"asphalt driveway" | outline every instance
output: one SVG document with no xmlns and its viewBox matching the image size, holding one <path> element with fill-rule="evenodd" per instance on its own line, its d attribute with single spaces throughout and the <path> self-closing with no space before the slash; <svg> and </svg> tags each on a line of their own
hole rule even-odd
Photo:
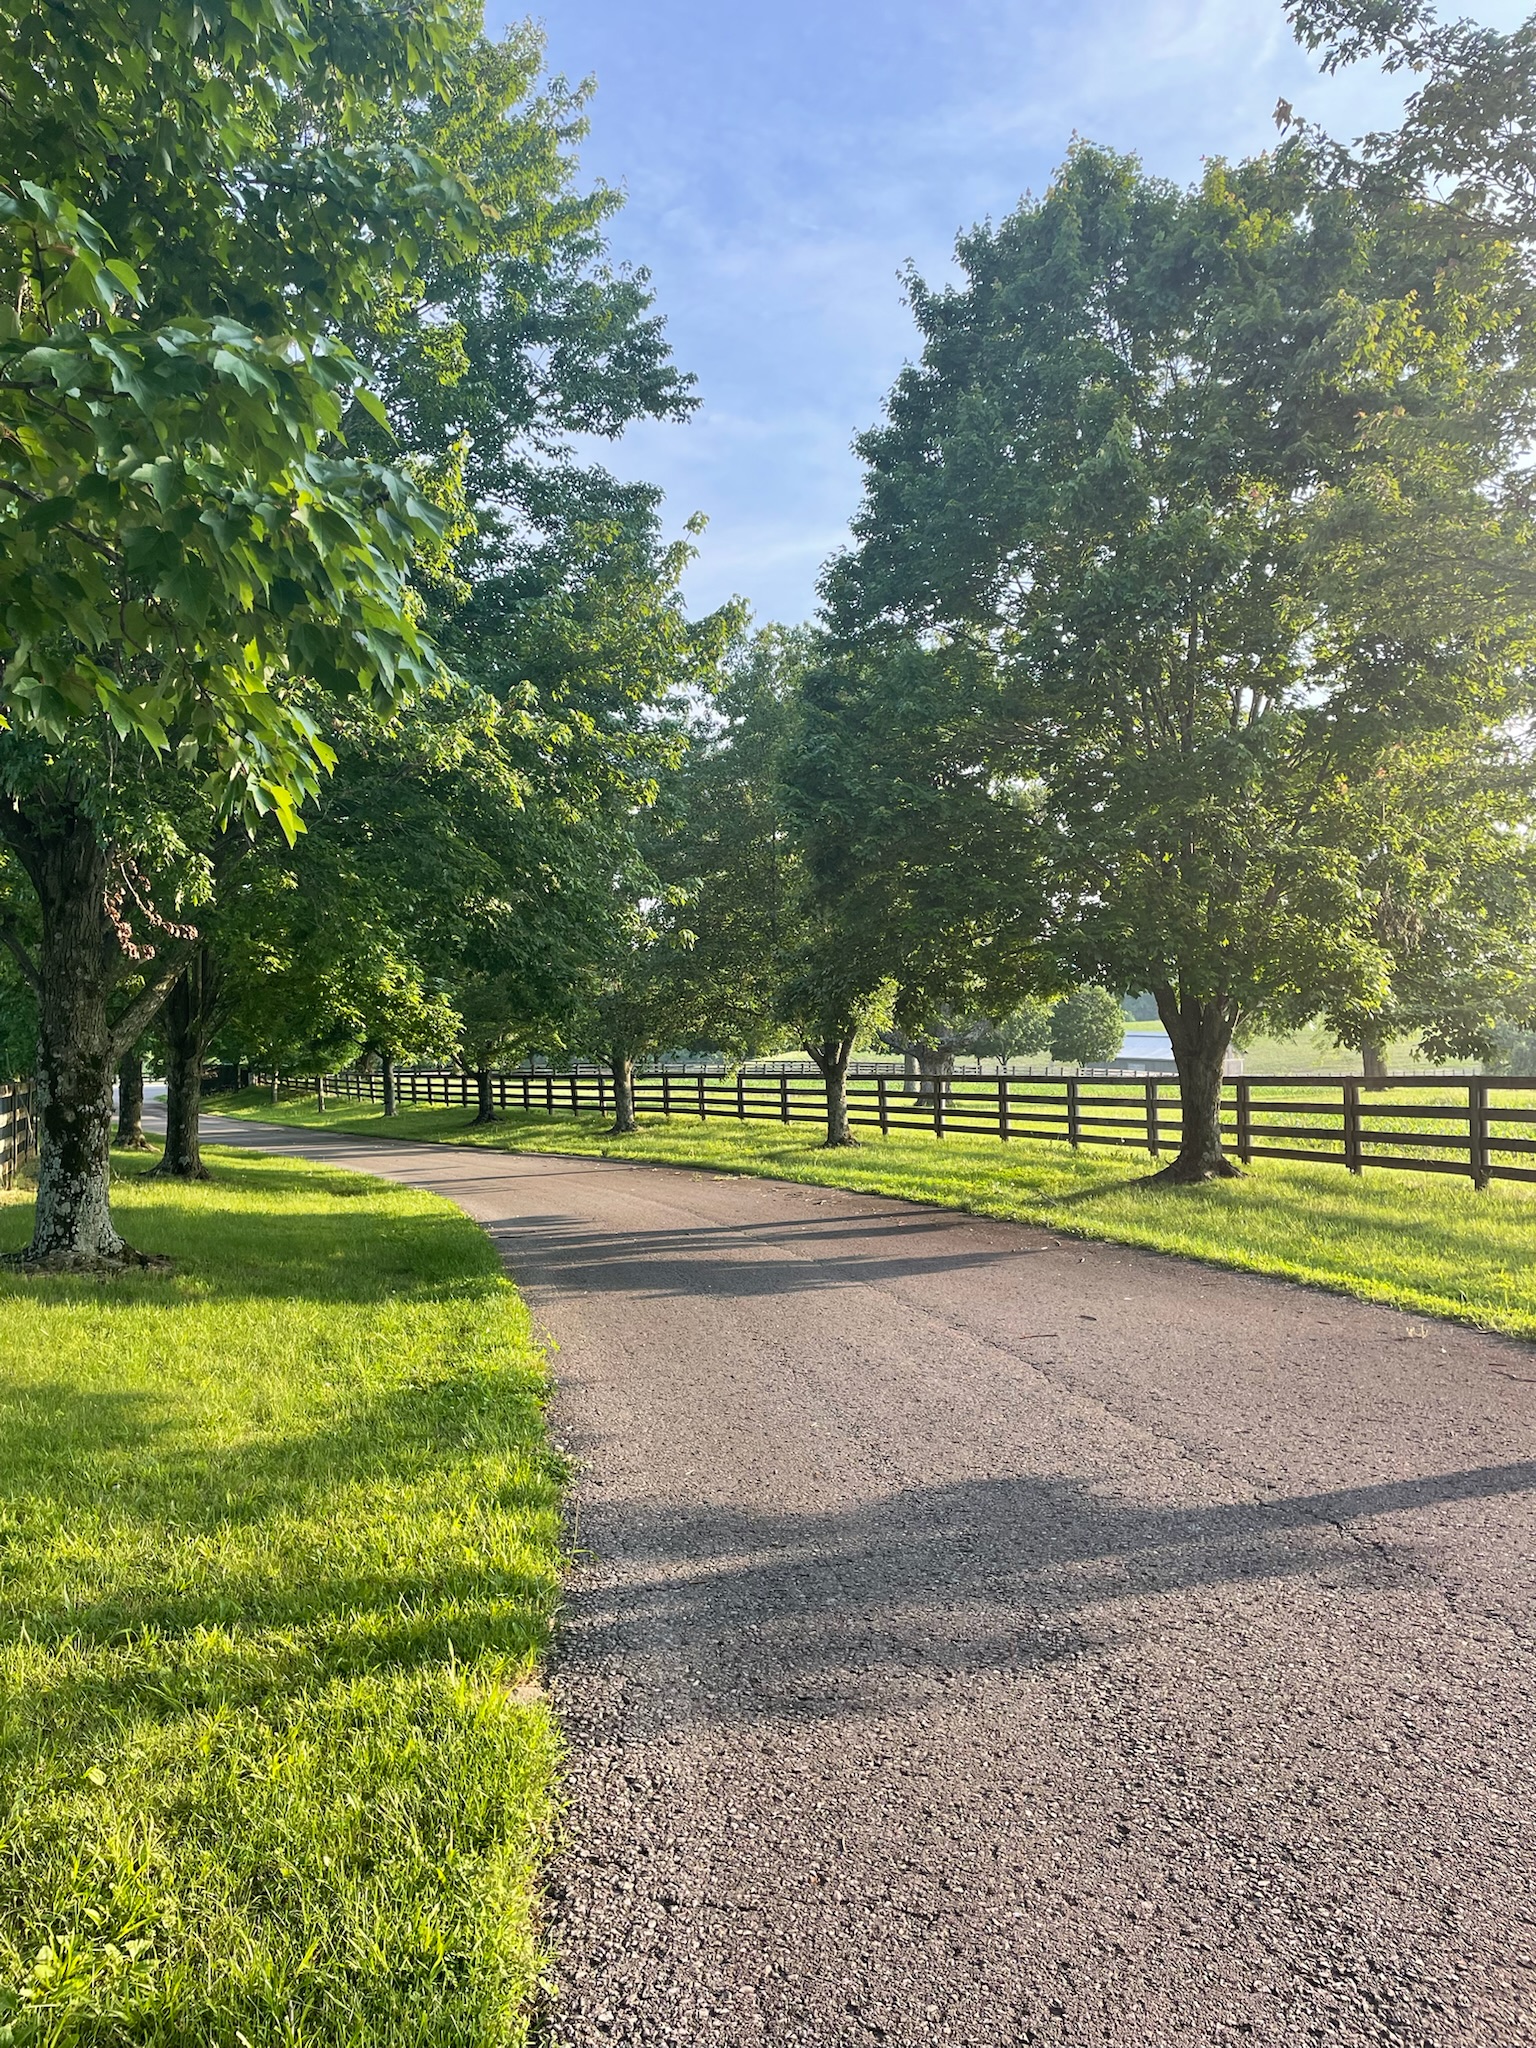
<svg viewBox="0 0 1536 2048">
<path fill-rule="evenodd" d="M 1532 1582 L 1536 1500 L 1536 1354 L 1524 1346 L 1277 1283 L 854 1194 L 682 1171 L 282 1132 L 210 1117 L 208 1137 L 379 1172 L 445 1193 L 485 1224 L 558 1350 L 557 1432 L 582 1460 L 574 1576 L 555 1682 L 572 1749 L 570 1842 L 554 1870 L 553 1911 L 562 1975 L 551 2040 L 799 2048 L 875 2043 L 1175 2048 L 1235 2043 L 1467 2047 L 1536 2042 Z"/>
</svg>

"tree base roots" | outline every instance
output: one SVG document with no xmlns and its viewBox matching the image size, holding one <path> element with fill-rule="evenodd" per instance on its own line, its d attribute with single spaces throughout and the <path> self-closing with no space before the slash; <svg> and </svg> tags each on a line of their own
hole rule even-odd
<svg viewBox="0 0 1536 2048">
<path fill-rule="evenodd" d="M 146 1178 L 165 1178 L 189 1182 L 206 1182 L 212 1179 L 212 1173 L 205 1167 L 200 1165 L 195 1169 L 187 1169 L 169 1165 L 163 1160 L 147 1172 Z"/>
<path fill-rule="evenodd" d="M 62 1274 L 73 1277 L 111 1279 L 144 1274 L 169 1274 L 175 1271 L 175 1262 L 170 1257 L 141 1253 L 126 1245 L 113 1255 L 85 1255 L 54 1253 L 35 1256 L 29 1251 L 0 1255 L 0 1271 L 22 1278 Z"/>
<path fill-rule="evenodd" d="M 1216 1180 L 1239 1179 L 1245 1177 L 1242 1167 L 1226 1157 L 1213 1161 L 1191 1162 L 1177 1161 L 1148 1177 L 1146 1185 L 1187 1186 L 1204 1185 Z"/>
</svg>

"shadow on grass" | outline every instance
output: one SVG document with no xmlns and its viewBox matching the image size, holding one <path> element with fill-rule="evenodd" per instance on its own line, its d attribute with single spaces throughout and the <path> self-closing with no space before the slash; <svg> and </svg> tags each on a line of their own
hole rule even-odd
<svg viewBox="0 0 1536 2048">
<path fill-rule="evenodd" d="M 351 1401 L 311 1429 L 217 1449 L 189 1439 L 187 1419 L 148 1391 L 89 1391 L 59 1379 L 0 1393 L 0 1528 L 7 1532 L 6 1602 L 0 1613 L 0 1668 L 21 1648 L 45 1653 L 11 1666 L 27 1673 L 19 1695 L 0 1685 L 0 1752 L 29 1749 L 39 1713 L 58 1731 L 60 1719 L 176 1714 L 255 1702 L 290 1689 L 494 1652 L 525 1664 L 546 1646 L 553 1604 L 561 1464 L 541 1441 L 541 1383 L 528 1368 L 457 1372 Z"/>
<path fill-rule="evenodd" d="M 170 1716 L 492 1650 L 525 1665 L 546 1642 L 555 1598 L 562 1468 L 543 1437 L 544 1370 L 510 1302 L 495 1250 L 462 1215 L 385 1185 L 278 1160 L 241 1159 L 209 1187 L 120 1178 L 121 1226 L 139 1243 L 178 1260 L 174 1276 L 102 1282 L 55 1275 L 0 1281 L 0 1318 L 12 1317 L 0 1380 L 0 1754 L 26 1754 L 68 1722 Z M 25 1237 L 26 1207 L 0 1218 L 6 1237 Z"/>
<path fill-rule="evenodd" d="M 240 1155 L 199 1184 L 170 1183 L 137 1166 L 114 1169 L 114 1212 L 119 1229 L 136 1250 L 172 1259 L 172 1274 L 116 1274 L 106 1280 L 62 1274 L 25 1275 L 0 1269 L 0 1299 L 121 1308 L 162 1306 L 181 1297 L 368 1303 L 454 1299 L 499 1288 L 502 1272 L 493 1252 L 468 1242 L 462 1218 L 423 1203 L 380 1215 L 377 1203 L 399 1203 L 402 1191 L 393 1183 L 266 1156 Z M 22 1248 L 31 1233 L 30 1205 L 0 1208 L 0 1251 Z"/>
</svg>

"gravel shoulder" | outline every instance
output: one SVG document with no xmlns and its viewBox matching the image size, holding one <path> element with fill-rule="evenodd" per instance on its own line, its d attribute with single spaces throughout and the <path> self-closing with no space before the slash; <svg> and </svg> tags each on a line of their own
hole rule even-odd
<svg viewBox="0 0 1536 2048">
<path fill-rule="evenodd" d="M 551 1876 L 562 1980 L 548 2038 L 574 2048 L 615 2040 L 749 2048 L 839 2048 L 866 2043 L 1178 2048 L 1245 2042 L 1469 2048 L 1536 2042 L 1532 1563 L 1536 1515 L 1536 1352 L 1512 1341 L 1164 1257 L 839 1191 L 579 1159 L 387 1144 L 209 1118 L 208 1137 L 396 1176 L 450 1196 L 486 1226 L 558 1349 L 557 1431 L 582 1462 L 573 1578 L 555 1687 L 571 1747 L 569 1841 Z"/>
</svg>

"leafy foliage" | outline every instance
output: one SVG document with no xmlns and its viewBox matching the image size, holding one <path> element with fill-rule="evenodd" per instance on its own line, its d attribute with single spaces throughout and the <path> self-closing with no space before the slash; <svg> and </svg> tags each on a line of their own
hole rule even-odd
<svg viewBox="0 0 1536 2048">
<path fill-rule="evenodd" d="M 19 11 L 5 42 L 0 146 L 0 492 L 0 615 L 7 624 L 0 720 L 57 748 L 78 728 L 139 739 L 208 770 L 220 816 L 276 814 L 289 833 L 331 755 L 304 692 L 394 700 L 435 673 L 407 588 L 414 550 L 440 535 L 442 520 L 403 472 L 349 451 L 338 433 L 350 401 L 379 411 L 336 327 L 398 269 L 422 216 L 455 240 L 472 238 L 477 214 L 467 189 L 416 148 L 375 146 L 358 136 L 386 103 L 437 88 L 450 76 L 455 14 L 430 0 L 391 13 L 322 4 L 300 15 L 276 4 L 214 10 L 93 0 L 60 33 L 47 12 Z M 0 784 L 23 796 L 40 766 L 33 749 L 0 757 Z"/>
<path fill-rule="evenodd" d="M 878 729 L 880 676 L 905 646 L 961 680 L 931 756 L 952 759 L 950 810 L 965 818 L 982 790 L 1014 826 L 1012 883 L 1067 974 L 1155 992 L 1190 1099 L 1196 1070 L 1208 1086 L 1245 1011 L 1303 1018 L 1327 1000 L 1369 1009 L 1384 1002 L 1390 965 L 1372 927 L 1357 785 L 1417 734 L 1462 744 L 1516 707 L 1533 615 L 1518 599 L 1528 534 L 1517 470 L 1536 396 L 1530 340 L 1519 319 L 1525 273 L 1507 248 L 1458 243 L 1433 208 L 1368 200 L 1328 179 L 1311 150 L 1294 141 L 1260 163 L 1212 167 L 1189 193 L 1143 177 L 1129 161 L 1080 147 L 1043 200 L 961 240 L 964 287 L 938 295 L 912 283 L 924 357 L 897 382 L 886 422 L 861 443 L 869 473 L 856 550 L 834 566 L 826 584 L 836 634 L 871 679 L 835 729 L 846 742 Z M 1221 1159 L 1213 1112 L 1186 1120 L 1184 1170 L 1205 1171 Z"/>
<path fill-rule="evenodd" d="M 1124 1039 L 1125 1021 L 1119 998 L 1101 987 L 1085 986 L 1063 998 L 1050 1010 L 1049 1047 L 1053 1061 L 1069 1064 L 1102 1064 L 1118 1056 Z"/>
</svg>

